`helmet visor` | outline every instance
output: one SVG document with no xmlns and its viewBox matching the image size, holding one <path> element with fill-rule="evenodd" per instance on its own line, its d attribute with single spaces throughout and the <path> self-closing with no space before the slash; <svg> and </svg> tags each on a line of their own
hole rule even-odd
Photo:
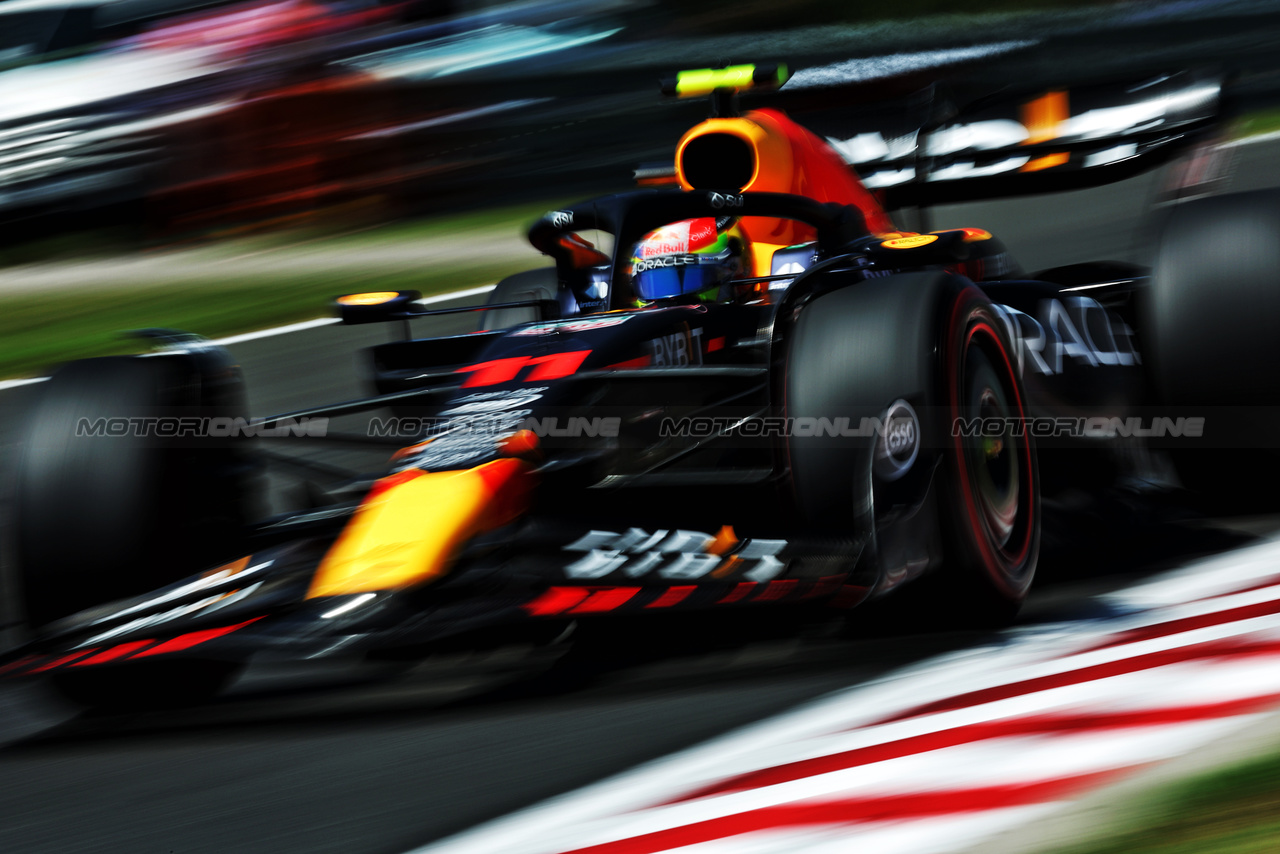
<svg viewBox="0 0 1280 854">
<path fill-rule="evenodd" d="M 697 293 L 718 284 L 723 277 L 723 270 L 715 266 L 701 265 L 659 267 L 647 269 L 634 276 L 633 283 L 638 298 L 645 301 L 651 301 Z"/>
</svg>

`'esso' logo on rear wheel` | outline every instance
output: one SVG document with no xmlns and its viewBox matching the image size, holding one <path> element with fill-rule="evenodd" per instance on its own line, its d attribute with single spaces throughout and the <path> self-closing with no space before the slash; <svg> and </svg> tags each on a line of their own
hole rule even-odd
<svg viewBox="0 0 1280 854">
<path fill-rule="evenodd" d="M 881 429 L 877 438 L 873 461 L 873 469 L 876 476 L 885 481 L 897 480 L 908 472 L 917 458 L 920 445 L 920 425 L 914 409 L 904 400 L 899 399 L 890 405 L 881 419 Z"/>
</svg>

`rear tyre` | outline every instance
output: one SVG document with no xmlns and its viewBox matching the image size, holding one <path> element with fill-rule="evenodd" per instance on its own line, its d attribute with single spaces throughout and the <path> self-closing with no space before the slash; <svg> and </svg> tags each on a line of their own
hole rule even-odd
<svg viewBox="0 0 1280 854">
<path fill-rule="evenodd" d="M 1276 497 L 1257 487 L 1280 475 L 1280 349 L 1276 345 L 1275 326 L 1280 314 L 1280 289 L 1275 284 L 1280 271 L 1280 191 L 1264 190 L 1192 200 L 1174 207 L 1161 227 L 1149 290 L 1140 304 L 1140 330 L 1144 354 L 1157 401 L 1169 417 L 1205 417 L 1203 436 L 1180 441 L 1156 440 L 1153 445 L 1167 448 L 1184 485 L 1202 496 L 1214 511 L 1232 512 L 1280 507 Z"/>
<path fill-rule="evenodd" d="M 73 362 L 59 368 L 45 384 L 28 421 L 15 478 L 13 533 L 22 604 L 27 624 L 35 631 L 72 614 L 121 598 L 144 593 L 245 553 L 247 524 L 258 514 L 257 470 L 242 438 L 158 437 L 155 430 L 112 430 L 102 425 L 146 423 L 135 419 L 243 417 L 246 408 L 238 369 L 215 350 L 148 357 L 112 357 Z M 182 678 L 160 673 L 160 662 L 139 662 L 126 668 L 133 683 L 123 690 L 125 667 L 101 671 L 69 671 L 55 678 L 54 685 L 83 705 L 114 704 L 122 694 L 144 697 L 143 683 L 152 682 L 160 694 L 208 695 L 220 689 L 227 677 L 227 667 L 182 664 Z"/>
<path fill-rule="evenodd" d="M 515 274 L 501 280 L 487 298 L 486 304 L 491 305 L 506 303 L 557 299 L 558 285 L 556 268 L 540 268 Z M 540 320 L 542 316 L 536 306 L 489 310 L 481 313 L 480 329 L 484 331 L 503 329 L 524 323 Z"/>
</svg>

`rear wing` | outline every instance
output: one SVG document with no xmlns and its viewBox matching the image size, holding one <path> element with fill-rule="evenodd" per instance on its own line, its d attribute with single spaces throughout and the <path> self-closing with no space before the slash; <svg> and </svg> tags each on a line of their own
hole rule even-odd
<svg viewBox="0 0 1280 854">
<path fill-rule="evenodd" d="M 840 99 L 830 92 L 781 89 L 776 98 L 798 121 L 825 138 L 871 190 L 880 194 L 886 207 L 897 208 L 1087 188 L 1123 179 L 1154 167 L 1216 128 L 1222 107 L 1223 78 L 1215 73 L 1185 71 L 1129 81 L 1032 92 L 1003 92 L 960 107 L 937 86 L 895 104 L 829 106 Z"/>
</svg>

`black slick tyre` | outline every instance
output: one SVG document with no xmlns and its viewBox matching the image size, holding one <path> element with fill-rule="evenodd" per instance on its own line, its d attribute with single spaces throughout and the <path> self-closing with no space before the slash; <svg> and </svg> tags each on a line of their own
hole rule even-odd
<svg viewBox="0 0 1280 854">
<path fill-rule="evenodd" d="M 208 353 L 91 359 L 67 363 L 46 382 L 28 419 L 16 470 L 12 526 L 22 608 L 29 628 L 38 638 L 43 626 L 117 599 L 143 594 L 245 553 L 247 524 L 258 514 L 258 473 L 243 437 L 167 437 L 143 430 L 107 428 L 104 424 L 142 423 L 142 419 L 236 418 L 245 416 L 243 389 L 237 369 Z M 160 663 L 138 663 L 126 669 L 134 685 L 126 691 L 125 669 L 113 667 L 98 674 L 89 668 L 61 673 L 53 683 L 68 696 L 86 705 L 117 704 L 122 697 L 141 699 L 145 682 L 155 685 L 159 694 L 191 698 L 216 692 L 228 678 L 227 666 L 194 662 L 179 677 L 151 678 Z"/>
<path fill-rule="evenodd" d="M 851 426 L 909 411 L 919 436 L 913 450 L 899 449 L 886 468 L 883 438 L 789 437 L 786 448 L 800 524 L 816 533 L 859 538 L 868 560 L 877 561 L 884 591 L 928 565 L 934 569 L 926 578 L 907 584 L 894 609 L 912 611 L 915 621 L 985 626 L 1007 622 L 1016 614 L 1033 580 L 1040 538 L 1039 486 L 1034 446 L 1013 428 L 958 436 L 954 424 L 986 418 L 1015 420 L 1026 415 L 1025 392 L 1008 356 L 1009 345 L 987 298 L 967 281 L 941 272 L 919 272 L 863 281 L 815 298 L 802 308 L 790 333 L 783 388 L 787 417 L 846 419 Z"/>
<path fill-rule="evenodd" d="M 948 318 L 942 380 L 952 429 L 946 456 L 946 512 L 941 514 L 947 545 L 954 569 L 940 580 L 956 596 L 962 622 L 978 626 L 1001 625 L 1013 619 L 1031 587 L 1039 554 L 1040 512 L 1038 465 L 1032 438 L 1016 425 L 1025 424 L 1028 414 L 1026 398 L 1005 333 L 989 303 L 976 289 L 967 289 L 956 297 Z"/>
<path fill-rule="evenodd" d="M 1280 348 L 1276 348 L 1275 329 L 1280 313 L 1280 289 L 1275 286 L 1280 270 L 1280 191 L 1273 189 L 1195 199 L 1172 207 L 1161 224 L 1149 288 L 1139 304 L 1141 345 L 1159 410 L 1169 417 L 1204 417 L 1202 436 L 1160 439 L 1151 443 L 1170 454 L 1182 484 L 1200 496 L 1209 511 L 1227 513 L 1273 509 L 1280 505 L 1272 490 L 1260 489 L 1280 474 Z"/>
</svg>

